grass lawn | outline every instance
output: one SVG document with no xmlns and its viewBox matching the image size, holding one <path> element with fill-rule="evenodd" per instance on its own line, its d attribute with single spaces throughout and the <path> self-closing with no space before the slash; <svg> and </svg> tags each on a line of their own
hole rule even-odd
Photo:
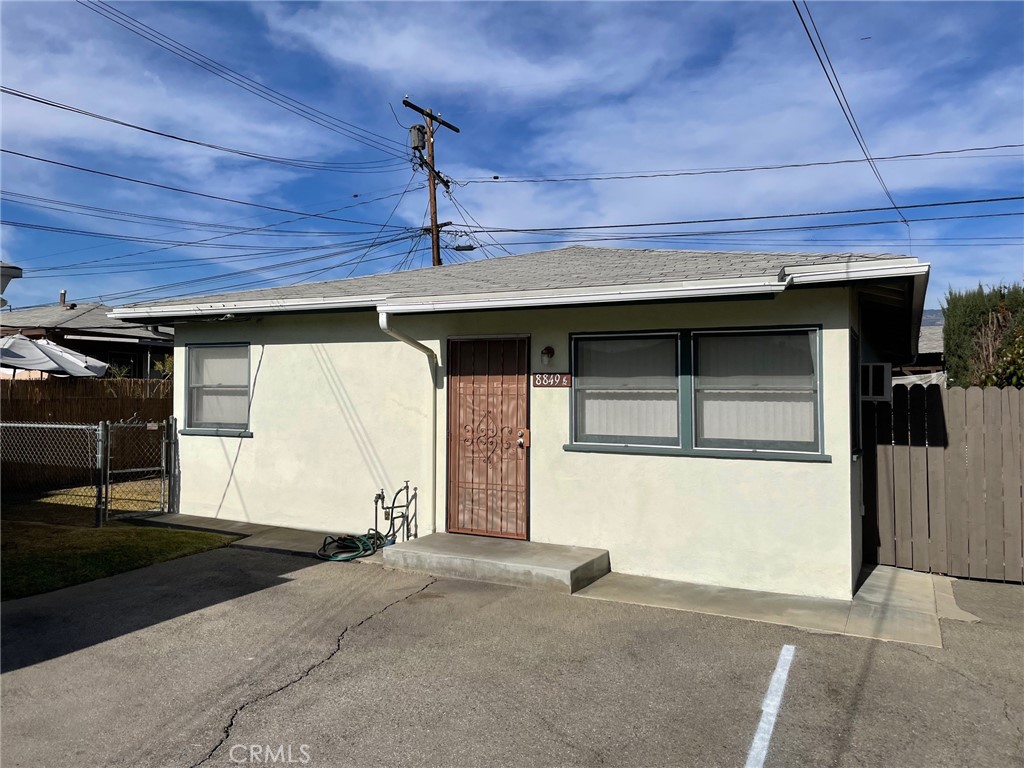
<svg viewBox="0 0 1024 768">
<path fill-rule="evenodd" d="M 0 522 L 0 599 L 7 600 L 41 593 L 109 576 L 156 563 L 225 546 L 239 537 L 212 533 L 137 526 L 119 522 L 109 522 L 102 528 L 93 528 L 94 513 L 91 508 L 49 503 L 42 501 L 30 501 L 4 505 L 3 518 Z"/>
</svg>

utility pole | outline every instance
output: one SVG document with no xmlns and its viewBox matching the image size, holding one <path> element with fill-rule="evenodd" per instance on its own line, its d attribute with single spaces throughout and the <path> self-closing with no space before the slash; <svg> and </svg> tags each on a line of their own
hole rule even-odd
<svg viewBox="0 0 1024 768">
<path fill-rule="evenodd" d="M 461 130 L 431 111 L 415 105 L 406 98 L 402 102 L 404 106 L 422 115 L 425 119 L 425 126 L 413 125 L 410 131 L 412 149 L 418 153 L 421 165 L 427 167 L 429 179 L 428 185 L 431 241 L 433 267 L 442 265 L 440 249 L 440 226 L 437 220 L 436 186 L 439 181 L 448 190 L 450 186 L 449 181 L 438 173 L 435 166 L 434 143 L 434 122 L 458 134 Z M 428 153 L 425 159 L 422 153 L 424 147 Z"/>
</svg>

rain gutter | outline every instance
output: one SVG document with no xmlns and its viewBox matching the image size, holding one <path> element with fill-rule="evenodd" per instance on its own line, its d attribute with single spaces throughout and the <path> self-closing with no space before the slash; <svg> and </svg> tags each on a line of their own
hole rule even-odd
<svg viewBox="0 0 1024 768">
<path fill-rule="evenodd" d="M 379 327 L 386 334 L 426 355 L 430 367 L 431 381 L 432 426 L 431 449 L 431 500 L 430 533 L 435 533 L 437 525 L 437 485 L 438 451 L 437 446 L 438 430 L 437 381 L 438 359 L 436 353 L 425 345 L 391 326 L 389 312 L 379 311 Z"/>
</svg>

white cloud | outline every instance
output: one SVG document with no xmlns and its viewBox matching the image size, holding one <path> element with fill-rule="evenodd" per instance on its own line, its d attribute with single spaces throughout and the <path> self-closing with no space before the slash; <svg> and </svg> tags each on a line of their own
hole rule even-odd
<svg viewBox="0 0 1024 768">
<path fill-rule="evenodd" d="M 519 3 L 332 3 L 319 6 L 259 3 L 249 7 L 226 4 L 133 6 L 130 12 L 207 53 L 330 111 L 402 139 L 385 105 L 406 94 L 443 112 L 464 131 L 439 140 L 439 168 L 455 178 L 708 167 L 858 158 L 859 151 L 791 7 L 784 3 L 531 4 Z M 1024 49 L 1005 19 L 1021 17 L 1017 5 L 896 3 L 814 5 L 817 22 L 870 147 L 878 155 L 1019 142 L 1024 131 Z M 4 84 L 170 132 L 261 152 L 299 157 L 334 157 L 344 140 L 191 67 L 77 6 L 49 3 L 45 6 L 5 5 L 3 23 Z M 483 224 L 522 227 L 694 219 L 886 205 L 885 195 L 863 164 L 788 171 L 571 184 L 475 185 L 455 189 L 458 197 Z M 381 178 L 320 176 L 244 161 L 4 98 L 4 146 L 227 196 L 313 211 L 318 201 L 405 182 L 407 171 Z M 4 185 L 33 193 L 208 221 L 241 218 L 259 211 L 78 177 L 23 161 L 3 163 Z M 880 162 L 886 183 L 900 202 L 1022 193 L 1020 158 Z M 1021 278 L 1020 247 L 986 249 L 981 260 L 937 242 L 914 253 L 935 263 L 930 305 L 948 284 Z M 904 250 L 902 227 L 735 238 L 736 247 L 775 242 L 797 249 L 878 243 L 882 250 Z M 1018 220 L 994 220 L 985 227 L 954 224 L 914 225 L 914 237 L 1021 232 Z M 420 192 L 403 200 L 394 221 L 419 227 L 424 201 Z M 352 217 L 383 221 L 394 200 L 370 209 L 354 209 Z M 459 222 L 462 216 L 442 198 L 442 217 Z"/>
</svg>

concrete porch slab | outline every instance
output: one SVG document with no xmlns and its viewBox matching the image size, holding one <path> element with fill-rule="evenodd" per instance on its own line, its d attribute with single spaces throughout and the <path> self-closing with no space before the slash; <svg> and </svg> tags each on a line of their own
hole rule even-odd
<svg viewBox="0 0 1024 768">
<path fill-rule="evenodd" d="M 932 579 L 929 575 L 903 571 L 893 568 L 878 567 L 864 576 L 860 591 L 849 601 L 787 595 L 704 585 L 616 573 L 611 573 L 578 592 L 579 597 L 630 603 L 791 626 L 803 629 L 929 646 L 942 647 Z"/>
<path fill-rule="evenodd" d="M 609 573 L 610 563 L 607 550 L 485 537 L 443 533 L 435 533 L 421 538 L 387 547 L 383 551 L 383 564 L 391 568 L 424 572 L 438 575 L 567 593 L 573 593 Z"/>
</svg>

